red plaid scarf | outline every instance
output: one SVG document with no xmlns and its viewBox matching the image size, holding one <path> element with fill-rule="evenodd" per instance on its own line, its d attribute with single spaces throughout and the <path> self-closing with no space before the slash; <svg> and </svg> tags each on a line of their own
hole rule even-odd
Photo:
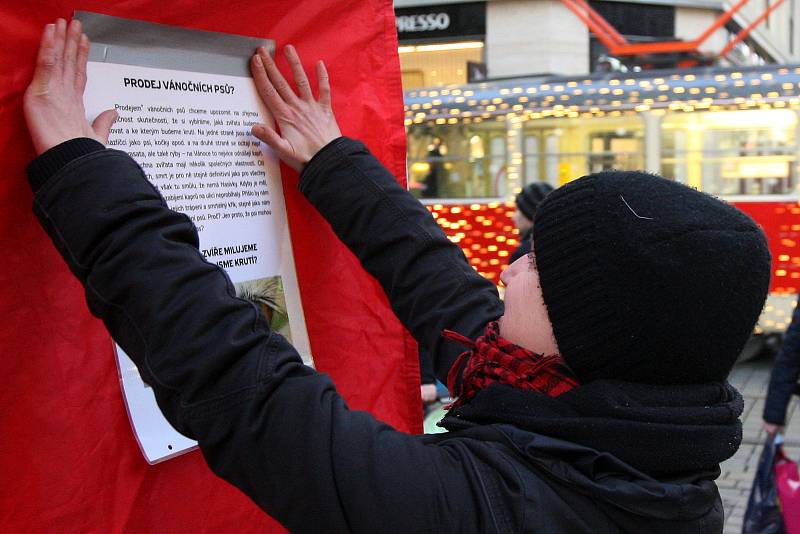
<svg viewBox="0 0 800 534">
<path fill-rule="evenodd" d="M 458 397 L 452 406 L 460 406 L 476 395 L 478 391 L 495 382 L 509 385 L 513 387 L 540 392 L 552 397 L 556 397 L 579 385 L 571 371 L 559 355 L 540 355 L 514 344 L 499 336 L 499 326 L 496 321 L 488 324 L 483 335 L 474 342 L 458 333 L 448 330 L 442 331 L 444 337 L 462 344 L 472 349 L 462 353 L 452 366 L 447 378 L 447 385 L 451 393 Z M 454 390 L 460 368 L 466 359 L 466 364 L 464 368 L 459 390 Z"/>
</svg>

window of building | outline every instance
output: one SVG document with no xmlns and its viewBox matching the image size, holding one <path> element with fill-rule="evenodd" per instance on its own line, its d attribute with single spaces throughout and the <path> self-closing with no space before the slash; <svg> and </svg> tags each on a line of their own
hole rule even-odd
<svg viewBox="0 0 800 534">
<path fill-rule="evenodd" d="M 403 88 L 404 92 L 411 89 L 426 87 L 437 87 L 455 84 L 461 85 L 469 81 L 468 63 L 483 63 L 484 44 L 480 41 L 464 41 L 455 43 L 401 46 L 399 50 Z"/>
</svg>

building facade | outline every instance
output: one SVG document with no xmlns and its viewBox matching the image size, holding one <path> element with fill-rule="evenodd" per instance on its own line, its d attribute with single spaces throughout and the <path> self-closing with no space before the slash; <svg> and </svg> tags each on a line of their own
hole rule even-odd
<svg viewBox="0 0 800 534">
<path fill-rule="evenodd" d="M 559 0 L 490 0 L 478 2 L 459 2 L 435 0 L 395 0 L 404 88 L 437 87 L 487 79 L 540 75 L 583 75 L 605 68 L 618 69 L 614 57 L 609 58 L 605 48 L 580 19 Z M 800 0 L 750 0 L 729 22 L 709 36 L 698 49 L 711 62 L 723 65 L 756 65 L 764 63 L 792 63 L 800 61 Z M 644 1 L 590 0 L 589 4 L 631 42 L 643 42 L 696 39 L 733 3 L 716 0 L 654 0 Z M 764 11 L 777 2 L 781 3 L 749 35 L 724 58 L 716 57 L 735 34 L 756 20 Z M 658 66 L 670 68 L 676 65 L 664 64 Z"/>
</svg>

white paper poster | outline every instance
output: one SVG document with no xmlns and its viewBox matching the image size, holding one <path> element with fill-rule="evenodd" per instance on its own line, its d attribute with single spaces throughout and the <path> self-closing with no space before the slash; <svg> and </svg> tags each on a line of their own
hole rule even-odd
<svg viewBox="0 0 800 534">
<path fill-rule="evenodd" d="M 237 294 L 254 302 L 268 319 L 273 329 L 288 337 L 309 365 L 312 361 L 296 278 L 277 158 L 249 132 L 252 124 L 266 121 L 266 112 L 249 77 L 201 73 L 113 63 L 89 62 L 85 101 L 87 114 L 91 119 L 105 109 L 114 108 L 120 114 L 110 136 L 109 147 L 125 151 L 137 161 L 172 209 L 186 213 L 194 222 L 199 232 L 201 252 L 207 260 L 224 268 L 237 288 Z M 176 432 L 161 415 L 150 388 L 143 383 L 136 368 L 120 347 L 116 348 L 124 396 L 136 437 L 148 462 L 154 463 L 193 448 L 197 444 Z"/>
</svg>

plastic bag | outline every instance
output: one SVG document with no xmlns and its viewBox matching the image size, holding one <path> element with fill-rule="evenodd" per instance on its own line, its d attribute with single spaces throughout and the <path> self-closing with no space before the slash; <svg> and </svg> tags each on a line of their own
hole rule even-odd
<svg viewBox="0 0 800 534">
<path fill-rule="evenodd" d="M 779 436 L 770 436 L 766 441 L 760 457 L 744 518 L 743 534 L 785 534 L 784 522 L 779 503 L 778 491 L 775 474 L 775 467 L 782 440 Z"/>
<path fill-rule="evenodd" d="M 775 462 L 775 478 L 779 496 L 786 534 L 800 534 L 800 475 L 798 471 L 797 463 L 791 460 L 785 456 L 782 446 L 778 445 Z"/>
</svg>

